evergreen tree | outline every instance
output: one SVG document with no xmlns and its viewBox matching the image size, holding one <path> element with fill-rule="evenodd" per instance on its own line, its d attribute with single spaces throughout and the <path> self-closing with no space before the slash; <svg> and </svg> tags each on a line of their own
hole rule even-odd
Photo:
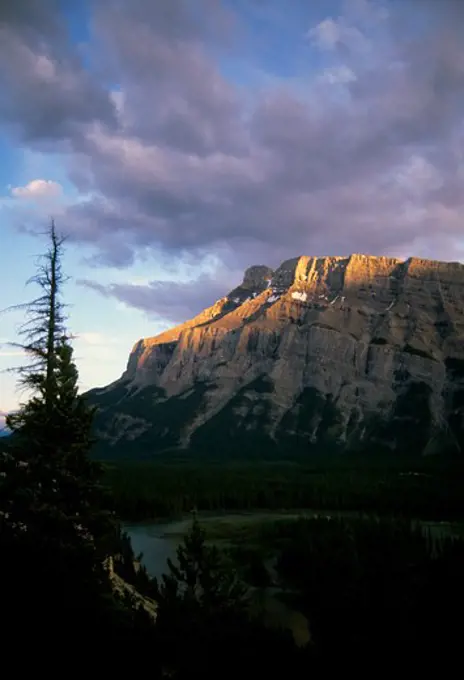
<svg viewBox="0 0 464 680">
<path fill-rule="evenodd" d="M 64 306 L 61 297 L 64 278 L 61 267 L 63 239 L 58 236 L 53 222 L 49 232 L 50 248 L 39 264 L 37 275 L 31 280 L 41 287 L 41 296 L 24 306 L 28 319 L 21 331 L 25 341 L 18 345 L 31 359 L 31 363 L 19 369 L 21 384 L 30 390 L 31 396 L 16 413 L 7 417 L 7 424 L 13 433 L 0 459 L 0 547 L 2 555 L 0 583 L 3 613 L 18 614 L 23 628 L 25 617 L 20 606 L 27 607 L 27 620 L 32 629 L 47 611 L 47 624 L 61 630 L 78 625 L 82 614 L 88 621 L 103 614 L 102 598 L 109 597 L 109 583 L 101 563 L 114 544 L 117 528 L 101 483 L 101 466 L 89 459 L 93 412 L 78 393 L 78 372 L 73 361 L 70 337 L 66 332 Z"/>
<path fill-rule="evenodd" d="M 163 576 L 161 583 L 156 583 L 157 619 L 156 630 L 159 650 L 162 650 L 161 674 L 180 679 L 197 677 L 208 678 L 236 678 L 238 673 L 259 668 L 260 673 L 269 677 L 280 677 L 286 674 L 295 675 L 297 656 L 292 636 L 281 631 L 268 629 L 260 622 L 249 616 L 248 588 L 238 579 L 236 572 L 224 559 L 218 549 L 207 544 L 205 533 L 195 517 L 190 530 L 177 550 L 177 564 L 168 559 L 169 573 Z"/>
<path fill-rule="evenodd" d="M 246 609 L 247 589 L 237 576 L 236 572 L 228 566 L 216 547 L 207 545 L 204 531 L 195 517 L 191 527 L 177 551 L 177 564 L 168 558 L 169 573 L 163 575 L 161 583 L 156 582 L 156 598 L 161 616 L 164 609 L 196 612 L 209 616 L 230 611 L 242 612 Z"/>
</svg>

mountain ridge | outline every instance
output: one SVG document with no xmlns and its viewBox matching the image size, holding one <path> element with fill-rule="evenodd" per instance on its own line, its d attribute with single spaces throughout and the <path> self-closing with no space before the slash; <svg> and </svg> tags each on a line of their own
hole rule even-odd
<svg viewBox="0 0 464 680">
<path fill-rule="evenodd" d="M 347 450 L 368 446 L 396 450 L 414 446 L 423 453 L 449 448 L 460 452 L 464 446 L 463 436 L 464 372 L 464 265 L 411 257 L 406 259 L 355 254 L 344 257 L 298 257 L 284 262 L 275 270 L 260 264 L 246 269 L 242 283 L 194 318 L 156 336 L 139 340 L 134 346 L 122 377 L 107 387 L 89 392 L 90 399 L 98 406 L 97 429 L 109 452 L 128 448 L 155 451 L 173 447 L 222 447 L 224 436 L 229 446 L 295 447 L 310 451 L 315 448 Z M 418 429 L 415 442 L 409 429 Z"/>
</svg>

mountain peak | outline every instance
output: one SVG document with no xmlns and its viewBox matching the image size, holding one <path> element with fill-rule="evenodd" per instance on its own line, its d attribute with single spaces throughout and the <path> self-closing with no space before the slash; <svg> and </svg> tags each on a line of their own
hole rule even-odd
<svg viewBox="0 0 464 680">
<path fill-rule="evenodd" d="M 243 281 L 241 287 L 255 291 L 263 289 L 267 287 L 274 273 L 272 269 L 264 265 L 253 265 L 245 270 Z"/>
<path fill-rule="evenodd" d="M 95 403 L 110 403 L 102 432 L 115 432 L 115 441 L 142 440 L 155 447 L 189 444 L 192 437 L 205 445 L 223 446 L 222 438 L 240 441 L 240 447 L 258 435 L 272 445 L 286 438 L 298 446 L 311 447 L 314 442 L 336 441 L 337 446 L 357 446 L 370 441 L 392 448 L 416 446 L 420 451 L 437 446 L 437 431 L 454 450 L 464 450 L 464 265 L 413 258 L 405 259 L 354 254 L 346 256 L 322 257 L 303 256 L 284 261 L 275 271 L 261 264 L 247 269 L 242 284 L 191 320 L 153 338 L 139 341 L 131 354 L 125 374 L 106 390 L 93 391 Z M 140 401 L 136 394 L 151 394 Z"/>
</svg>

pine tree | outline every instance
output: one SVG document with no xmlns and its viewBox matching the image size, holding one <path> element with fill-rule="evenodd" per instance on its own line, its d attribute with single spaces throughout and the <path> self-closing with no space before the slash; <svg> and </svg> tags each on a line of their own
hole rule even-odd
<svg viewBox="0 0 464 680">
<path fill-rule="evenodd" d="M 61 299 L 62 287 L 65 280 L 61 267 L 63 239 L 58 236 L 53 222 L 49 232 L 50 248 L 39 264 L 37 275 L 31 280 L 41 287 L 42 295 L 24 306 L 28 320 L 21 330 L 25 342 L 17 345 L 31 358 L 31 363 L 19 369 L 21 384 L 30 390 L 31 396 L 16 413 L 7 418 L 7 424 L 13 433 L 0 460 L 0 547 L 2 555 L 0 583 L 3 609 L 8 612 L 8 600 L 12 598 L 14 610 L 24 619 L 19 603 L 28 607 L 28 621 L 34 621 L 46 611 L 49 622 L 66 629 L 66 625 L 77 625 L 80 614 L 90 617 L 97 615 L 102 596 L 110 589 L 102 564 L 104 558 L 111 550 L 117 531 L 101 482 L 102 468 L 87 457 L 92 441 L 91 431 L 93 412 L 78 393 L 78 373 L 73 360 L 73 352 L 65 326 L 64 304 Z"/>
<path fill-rule="evenodd" d="M 190 530 L 177 550 L 177 564 L 168 559 L 169 573 L 163 576 L 162 582 L 156 584 L 157 618 L 156 631 L 159 648 L 162 652 L 163 673 L 179 679 L 199 677 L 205 678 L 236 678 L 239 673 L 252 668 L 259 668 L 262 673 L 271 677 L 280 677 L 286 674 L 297 675 L 294 669 L 295 657 L 295 647 L 291 635 L 269 629 L 249 615 L 248 589 L 238 578 L 235 571 L 223 558 L 218 549 L 207 544 L 205 533 L 195 517 Z"/>
<path fill-rule="evenodd" d="M 216 546 L 207 546 L 205 533 L 195 517 L 191 527 L 177 551 L 177 564 L 168 558 L 169 573 L 163 575 L 161 583 L 156 582 L 156 591 L 155 598 L 158 603 L 159 618 L 163 618 L 163 612 L 169 612 L 170 617 L 177 612 L 193 617 L 194 621 L 196 617 L 207 618 L 230 612 L 241 613 L 246 610 L 247 590 L 243 583 L 239 580 L 235 571 L 227 565 Z"/>
</svg>

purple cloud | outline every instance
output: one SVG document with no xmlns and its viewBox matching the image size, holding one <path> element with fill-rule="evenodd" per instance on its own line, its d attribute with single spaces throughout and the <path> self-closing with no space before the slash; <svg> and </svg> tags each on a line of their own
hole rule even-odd
<svg viewBox="0 0 464 680">
<path fill-rule="evenodd" d="M 227 294 L 234 284 L 237 285 L 237 281 L 229 282 L 211 275 L 206 274 L 193 281 L 182 283 L 174 281 L 152 281 L 148 285 L 134 284 L 117 284 L 103 285 L 95 281 L 84 279 L 77 280 L 78 285 L 89 288 L 105 296 L 114 298 L 130 307 L 133 307 L 172 324 L 180 323 L 197 314 L 205 308 L 211 306 L 214 302 Z"/>
<path fill-rule="evenodd" d="M 44 2 L 33 21 L 11 8 L 1 28 L 10 68 L 1 78 L 0 117 L 16 126 L 23 140 L 67 142 L 69 177 L 86 197 L 69 208 L 62 219 L 75 241 L 94 245 L 99 261 L 122 267 L 147 248 L 179 256 L 217 253 L 227 266 L 244 267 L 260 260 L 274 266 L 287 257 L 303 253 L 315 255 L 361 252 L 454 259 L 464 256 L 462 222 L 464 199 L 461 188 L 464 177 L 464 46 L 460 32 L 464 21 L 464 4 L 458 0 L 413 0 L 384 4 L 359 0 L 339 4 L 330 14 L 324 1 L 307 14 L 307 25 L 296 26 L 289 47 L 307 57 L 291 77 L 283 77 L 272 67 L 258 78 L 251 65 L 245 68 L 239 58 L 244 36 L 243 17 L 217 0 L 151 2 L 147 0 L 107 3 L 95 0 L 90 5 L 91 34 L 86 68 L 81 53 L 66 40 L 52 2 Z M 155 283 L 149 290 L 111 288 L 104 291 L 143 309 L 158 300 L 161 312 L 179 318 L 204 301 L 189 289 L 190 302 L 177 304 L 164 284 Z M 269 4 L 268 23 L 278 31 L 283 5 L 262 2 L 261 13 Z M 415 21 L 419 7 L 423 21 L 419 31 Z M 207 295 L 210 303 L 219 291 Z"/>
<path fill-rule="evenodd" d="M 88 70 L 84 69 L 83 56 L 69 41 L 68 29 L 60 10 L 71 7 L 70 1 L 44 0 L 38 3 L 33 0 L 23 0 L 17 3 L 1 2 L 0 7 L 0 59 L 3 65 L 0 69 L 0 118 L 15 130 L 25 143 L 65 142 L 82 135 L 81 126 L 97 121 L 104 122 L 108 125 L 114 121 L 114 105 L 107 91 Z"/>
</svg>

